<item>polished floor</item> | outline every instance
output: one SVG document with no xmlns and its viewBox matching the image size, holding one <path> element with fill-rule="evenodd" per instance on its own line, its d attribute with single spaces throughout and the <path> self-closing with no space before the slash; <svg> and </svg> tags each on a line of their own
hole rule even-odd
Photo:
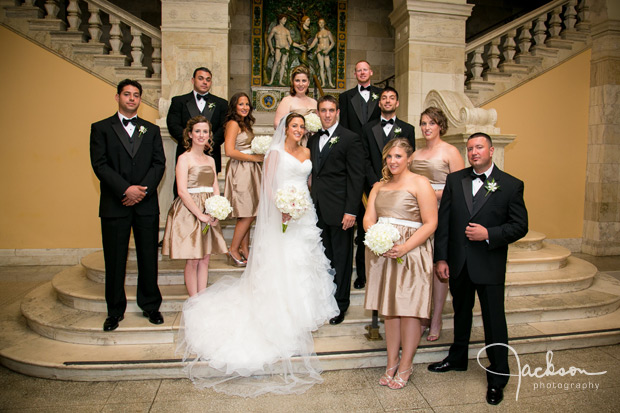
<svg viewBox="0 0 620 413">
<path fill-rule="evenodd" d="M 289 396 L 266 395 L 251 400 L 218 394 L 210 390 L 196 390 L 189 380 L 175 379 L 104 382 L 71 382 L 27 377 L 0 366 L 0 412 L 180 412 L 289 412 L 293 411 L 370 412 L 399 411 L 450 412 L 510 411 L 521 412 L 618 412 L 620 404 L 620 345 L 557 351 L 550 354 L 528 354 L 511 358 L 512 377 L 505 391 L 505 400 L 498 406 L 491 406 L 485 403 L 486 382 L 484 370 L 474 360 L 470 360 L 468 372 L 428 373 L 426 364 L 416 364 L 411 382 L 402 390 L 390 390 L 377 384 L 382 368 L 331 371 L 323 373 L 324 383 L 316 386 L 303 395 Z M 19 314 L 19 304 L 24 295 L 33 288 L 51 279 L 53 275 L 66 267 L 54 266 L 33 266 L 29 267 L 0 267 L 0 323 Z M 620 279 L 620 257 L 593 257 L 581 254 L 575 254 L 580 258 L 593 262 L 600 270 Z M 524 374 L 529 371 L 533 373 L 538 367 L 538 377 Z M 581 369 L 571 376 L 570 367 Z"/>
</svg>

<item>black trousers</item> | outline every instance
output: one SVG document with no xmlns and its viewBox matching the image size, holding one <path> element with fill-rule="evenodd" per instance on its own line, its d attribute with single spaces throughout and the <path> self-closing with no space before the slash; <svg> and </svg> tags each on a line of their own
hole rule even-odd
<svg viewBox="0 0 620 413">
<path fill-rule="evenodd" d="M 366 280 L 365 255 L 365 247 L 364 243 L 365 233 L 363 225 L 363 220 L 365 213 L 365 208 L 363 202 L 360 202 L 360 206 L 356 220 L 357 226 L 355 240 L 356 250 L 355 255 L 356 273 L 358 279 Z"/>
<path fill-rule="evenodd" d="M 322 230 L 321 235 L 323 244 L 325 248 L 325 253 L 335 271 L 334 281 L 336 285 L 335 297 L 341 314 L 346 312 L 350 303 L 350 295 L 352 271 L 353 253 L 353 240 L 354 228 L 352 227 L 345 231 L 342 229 L 342 225 L 335 226 L 327 225 L 323 220 L 319 211 L 317 211 L 318 219 L 317 225 Z"/>
<path fill-rule="evenodd" d="M 102 237 L 105 265 L 105 295 L 108 311 L 108 316 L 122 316 L 126 310 L 127 302 L 125 291 L 125 280 L 128 249 L 131 230 L 133 228 L 137 256 L 138 270 L 137 303 L 140 308 L 146 311 L 158 310 L 162 301 L 162 297 L 157 283 L 158 269 L 158 245 L 159 215 L 139 216 L 132 210 L 131 214 L 125 217 L 115 218 L 101 217 Z"/>
<path fill-rule="evenodd" d="M 496 343 L 508 344 L 508 337 L 504 303 L 504 285 L 491 285 L 475 284 L 470 280 L 466 262 L 462 271 L 457 277 L 451 276 L 449 280 L 450 291 L 453 297 L 454 319 L 454 342 L 450 348 L 447 360 L 458 365 L 467 365 L 468 352 L 472 323 L 472 311 L 475 301 L 475 293 L 477 292 L 480 303 L 485 335 L 485 345 Z M 503 346 L 495 346 L 485 349 L 490 362 L 487 374 L 487 381 L 489 385 L 497 386 L 503 388 L 509 380 L 508 349 Z"/>
</svg>

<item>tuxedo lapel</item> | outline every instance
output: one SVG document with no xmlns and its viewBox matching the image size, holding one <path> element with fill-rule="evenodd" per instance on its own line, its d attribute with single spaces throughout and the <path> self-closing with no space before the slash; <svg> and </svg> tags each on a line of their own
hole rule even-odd
<svg viewBox="0 0 620 413">
<path fill-rule="evenodd" d="M 118 118 L 117 116 L 112 119 L 112 128 L 130 156 L 133 157 L 132 145 L 129 140 L 129 136 L 125 129 Z"/>
<path fill-rule="evenodd" d="M 461 180 L 463 192 L 467 208 L 471 217 L 473 214 L 473 207 L 472 184 L 472 180 L 468 172 Z"/>
<path fill-rule="evenodd" d="M 385 134 L 380 122 L 379 121 L 372 129 L 373 135 L 377 144 L 378 149 L 380 154 L 382 153 L 382 150 L 385 144 Z"/>
<path fill-rule="evenodd" d="M 203 111 L 203 117 L 204 115 L 207 119 L 207 120 L 211 121 L 211 119 L 215 110 L 215 103 L 212 101 L 210 92 L 207 96 L 206 103 L 205 107 Z"/>
<path fill-rule="evenodd" d="M 338 126 L 325 144 L 320 154 L 320 159 L 319 171 L 327 161 L 329 155 L 332 149 L 338 143 L 333 143 L 332 144 L 331 139 L 338 138 L 339 136 L 339 132 L 340 126 Z"/>
<path fill-rule="evenodd" d="M 488 200 L 493 196 L 493 192 L 489 192 L 485 187 L 489 181 L 493 179 L 497 182 L 497 173 L 496 175 L 497 168 L 495 165 L 491 174 L 477 193 L 475 198 L 476 200 L 472 214 L 472 217 L 477 214 Z"/>
<path fill-rule="evenodd" d="M 140 118 L 139 117 L 132 137 L 133 139 L 133 151 L 132 158 L 137 153 L 148 129 L 144 124 Z M 145 132 L 144 133 L 140 133 L 140 128 L 144 128 Z"/>
<path fill-rule="evenodd" d="M 320 165 L 320 156 L 319 143 L 320 137 L 315 134 L 312 138 L 311 146 L 311 150 L 313 167 L 315 173 L 318 173 Z"/>
<path fill-rule="evenodd" d="M 201 113 L 196 103 L 196 100 L 193 94 L 194 93 L 190 93 L 186 102 L 186 106 L 190 115 L 190 118 L 201 115 Z"/>
<path fill-rule="evenodd" d="M 367 119 L 365 119 L 363 123 L 365 123 L 369 120 L 378 104 L 378 99 L 374 99 L 373 96 L 378 94 L 373 87 L 371 89 L 369 94 Z"/>
<path fill-rule="evenodd" d="M 356 114 L 362 125 L 364 125 L 365 124 L 367 120 L 363 118 L 362 103 L 363 99 L 358 91 L 356 86 L 356 88 L 351 91 L 353 95 L 351 99 L 351 102 L 354 108 Z"/>
</svg>

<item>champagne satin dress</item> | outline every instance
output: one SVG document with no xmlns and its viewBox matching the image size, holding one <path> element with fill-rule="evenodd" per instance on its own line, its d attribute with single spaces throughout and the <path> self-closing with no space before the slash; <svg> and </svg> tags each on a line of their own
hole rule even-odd
<svg viewBox="0 0 620 413">
<path fill-rule="evenodd" d="M 435 190 L 443 190 L 447 176 L 450 172 L 449 163 L 440 158 L 431 158 L 433 159 L 413 160 L 412 167 L 412 171 L 417 174 L 427 177 Z"/>
<path fill-rule="evenodd" d="M 208 254 L 225 254 L 228 249 L 222 233 L 222 229 L 219 223 L 211 226 L 206 235 L 202 235 L 203 224 L 186 207 L 179 196 L 173 202 L 168 213 L 162 247 L 162 255 L 168 255 L 173 259 L 201 259 Z M 188 188 L 208 188 L 212 187 L 217 175 L 210 165 L 198 165 L 189 167 L 188 176 Z M 213 196 L 213 192 L 204 192 L 190 193 L 193 200 L 200 210 L 204 210 L 205 200 Z"/>
<path fill-rule="evenodd" d="M 432 236 L 418 247 L 410 251 L 402 257 L 403 261 L 400 265 L 397 260 L 376 255 L 366 247 L 365 259 L 367 272 L 367 283 L 364 307 L 369 310 L 377 310 L 382 316 L 401 316 L 425 318 L 429 318 L 431 313 L 433 274 L 433 249 Z M 388 217 L 421 223 L 421 218 L 417 199 L 406 190 L 380 190 L 375 199 L 375 207 L 378 217 Z M 402 244 L 416 232 L 416 228 L 392 223 L 401 236 L 396 245 Z"/>
<path fill-rule="evenodd" d="M 230 158 L 226 167 L 224 196 L 229 200 L 233 210 L 230 217 L 236 218 L 253 217 L 257 215 L 262 173 L 262 163 L 247 161 L 241 161 Z M 245 131 L 237 134 L 235 145 L 236 149 L 245 153 L 251 153 L 251 142 L 255 136 L 251 132 Z"/>
</svg>

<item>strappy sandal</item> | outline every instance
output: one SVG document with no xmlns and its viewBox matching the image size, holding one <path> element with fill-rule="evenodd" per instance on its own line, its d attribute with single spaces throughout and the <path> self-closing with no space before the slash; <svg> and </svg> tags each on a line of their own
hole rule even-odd
<svg viewBox="0 0 620 413">
<path fill-rule="evenodd" d="M 388 386 L 393 379 L 393 374 L 391 377 L 388 373 L 394 371 L 394 373 L 396 372 L 399 365 L 399 364 L 396 365 L 390 368 L 387 368 L 383 375 L 381 377 L 379 381 L 379 385 L 384 386 Z"/>
<path fill-rule="evenodd" d="M 404 388 L 407 384 L 412 374 L 413 369 L 413 365 L 410 365 L 412 366 L 408 369 L 404 371 L 400 371 L 394 376 L 392 380 L 388 385 L 389 388 L 395 390 Z M 406 373 L 409 372 L 410 374 L 406 381 L 400 377 L 401 373 Z"/>
</svg>

